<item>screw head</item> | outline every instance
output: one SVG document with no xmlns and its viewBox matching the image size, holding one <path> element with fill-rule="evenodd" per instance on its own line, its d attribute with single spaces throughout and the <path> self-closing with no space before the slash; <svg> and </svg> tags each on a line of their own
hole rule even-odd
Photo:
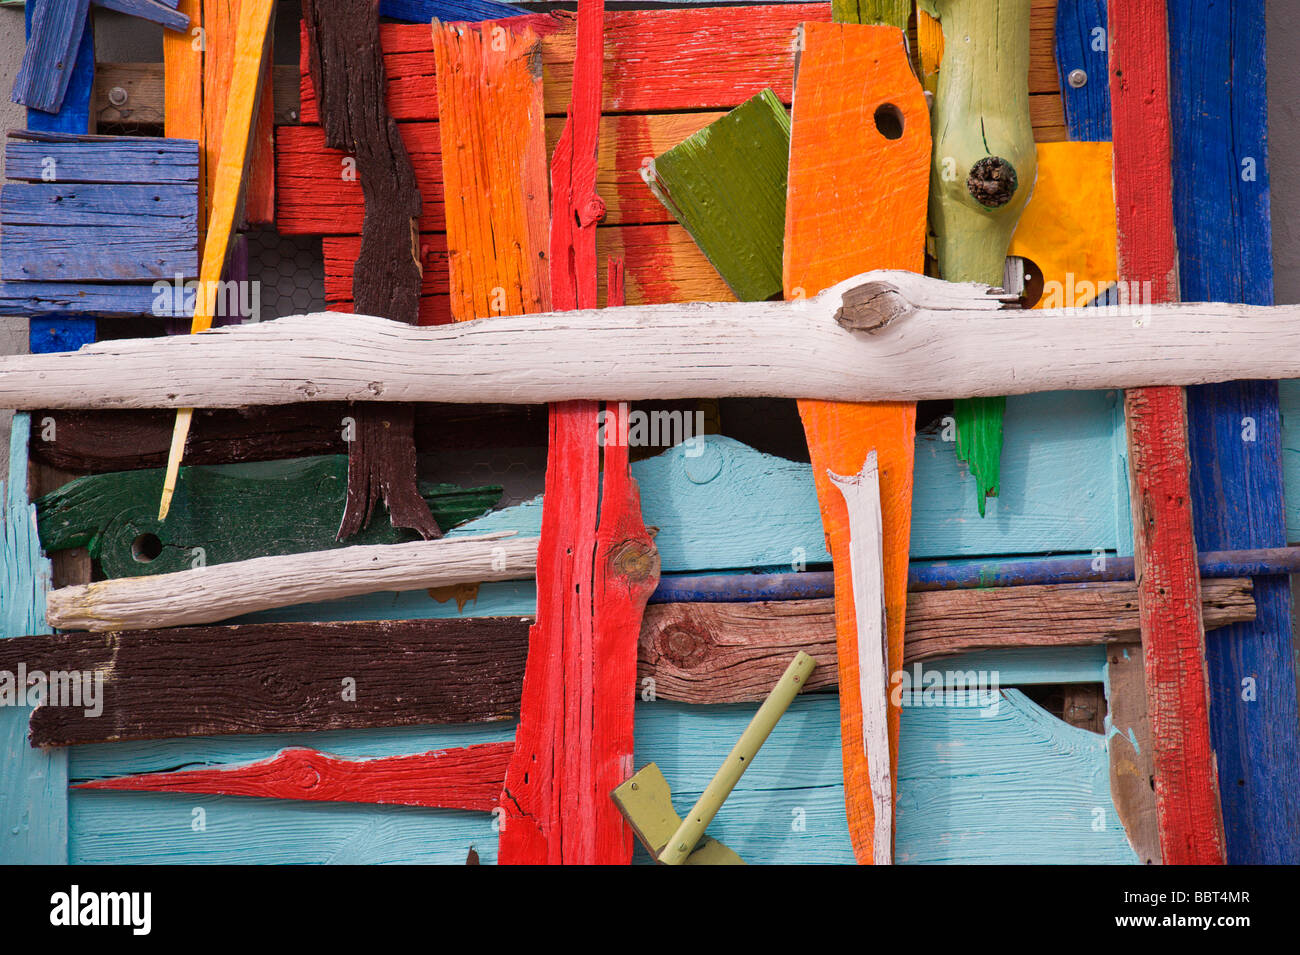
<svg viewBox="0 0 1300 955">
<path fill-rule="evenodd" d="M 115 86 L 109 92 L 108 97 L 109 101 L 113 106 L 120 107 L 124 105 L 128 99 L 128 94 L 126 90 L 119 86 Z"/>
<path fill-rule="evenodd" d="M 1088 76 L 1085 70 L 1081 69 L 1074 69 L 1068 75 L 1067 80 L 1070 86 L 1077 89 L 1085 86 L 1088 80 Z"/>
</svg>

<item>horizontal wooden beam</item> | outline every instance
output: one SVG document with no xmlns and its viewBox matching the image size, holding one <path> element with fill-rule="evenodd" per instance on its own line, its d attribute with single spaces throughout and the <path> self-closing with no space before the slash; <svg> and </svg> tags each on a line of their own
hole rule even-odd
<svg viewBox="0 0 1300 955">
<path fill-rule="evenodd" d="M 262 557 L 147 577 L 127 577 L 52 590 L 47 599 L 47 619 L 51 627 L 67 630 L 147 630 L 218 622 L 244 614 L 303 603 L 331 600 L 379 592 L 448 587 L 481 582 L 532 578 L 536 569 L 537 538 L 519 538 L 507 531 L 457 538 L 399 544 L 359 546 L 291 555 Z"/>
<path fill-rule="evenodd" d="M 517 714 L 530 621 L 524 617 L 341 623 L 265 624 L 23 637 L 0 641 L 0 690 L 36 673 L 81 675 L 79 705 L 41 705 L 32 713 L 30 742 L 43 746 L 134 739 L 250 733 L 267 733 L 504 720 Z M 94 673 L 102 674 L 102 691 L 94 693 Z M 97 702 L 85 696 L 87 674 Z"/>
<path fill-rule="evenodd" d="M 41 407 L 228 407 L 318 401 L 417 401 L 537 403 L 577 399 L 628 400 L 703 397 L 797 397 L 845 401 L 925 400 L 1038 392 L 1300 377 L 1300 307 L 1255 307 L 1220 303 L 1049 310 L 1014 310 L 981 285 L 948 283 L 905 272 L 876 272 L 854 277 L 812 298 L 784 303 L 692 303 L 519 316 L 508 322 L 479 320 L 448 326 L 416 327 L 365 316 L 320 314 L 220 329 L 198 335 L 103 342 L 69 353 L 0 358 L 0 406 L 25 410 Z"/>
<path fill-rule="evenodd" d="M 260 732 L 283 732 L 507 719 L 518 711 L 530 621 L 527 617 L 344 623 L 259 624 L 23 637 L 0 642 L 0 699 L 25 672 L 103 673 L 100 714 L 87 716 L 95 701 L 80 699 L 82 706 L 42 706 L 32 715 L 31 738 L 34 745 L 60 745 L 130 739 Z M 658 699 L 695 703 L 753 702 L 763 699 L 795 650 L 806 650 L 822 663 L 808 688 L 831 691 L 836 685 L 833 600 L 651 605 L 642 620 L 636 693 L 651 679 Z M 1136 588 L 1132 583 L 1102 583 L 909 594 L 905 663 L 980 649 L 1086 645 L 1133 640 L 1138 626 Z M 1254 619 L 1250 580 L 1205 581 L 1203 595 L 1206 630 Z"/>
<path fill-rule="evenodd" d="M 805 650 L 820 662 L 808 685 L 809 690 L 830 690 L 837 686 L 834 600 L 824 599 L 747 603 L 689 603 L 649 605 L 646 612 L 639 647 L 639 678 L 653 677 L 657 697 L 691 703 L 755 702 L 763 699 L 795 650 Z M 1132 581 L 1087 584 L 1055 585 L 908 594 L 903 661 L 906 665 L 964 652 L 1012 648 L 1091 645 L 1137 641 L 1139 630 L 1137 587 Z M 1252 583 L 1247 579 L 1205 581 L 1202 589 L 1205 626 L 1208 630 L 1255 618 Z"/>
</svg>

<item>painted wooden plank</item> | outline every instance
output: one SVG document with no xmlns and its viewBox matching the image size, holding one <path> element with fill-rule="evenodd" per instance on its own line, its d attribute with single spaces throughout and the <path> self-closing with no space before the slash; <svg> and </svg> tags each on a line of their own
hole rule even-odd
<svg viewBox="0 0 1300 955">
<path fill-rule="evenodd" d="M 1285 478 L 1285 500 L 1292 501 L 1300 500 L 1300 381 L 1281 381 L 1279 386 L 1282 426 L 1282 441 Z M 1287 511 L 1287 541 L 1300 543 L 1300 508 L 1290 507 Z"/>
<path fill-rule="evenodd" d="M 416 227 L 421 199 L 411 161 L 382 100 L 387 79 L 380 50 L 377 7 L 361 7 L 330 0 L 317 0 L 304 8 L 305 53 L 313 82 L 322 92 L 322 117 L 328 145 L 354 154 L 367 210 L 360 253 L 354 267 L 354 299 L 358 312 L 378 314 L 399 324 L 418 321 L 421 276 Z M 356 439 L 350 443 L 348 494 L 339 531 L 340 540 L 354 535 L 368 526 L 378 502 L 387 504 L 393 525 L 414 529 L 427 540 L 443 533 L 416 488 L 413 410 L 409 406 L 389 405 L 358 409 Z"/>
<path fill-rule="evenodd" d="M 162 107 L 165 136 L 194 141 L 197 147 L 197 180 L 199 192 L 199 248 L 203 246 L 207 226 L 209 195 L 207 187 L 207 152 L 204 146 L 205 130 L 203 107 L 203 42 L 194 42 L 202 37 L 202 0 L 179 0 L 178 11 L 186 15 L 200 31 L 200 36 L 194 36 L 191 29 L 181 33 L 166 30 L 163 35 L 164 100 Z"/>
<path fill-rule="evenodd" d="M 97 339 L 97 323 L 95 318 L 82 316 L 73 318 L 53 317 L 30 318 L 29 324 L 28 352 L 35 354 L 74 350 Z M 24 307 L 33 303 L 29 297 L 17 300 L 18 307 L 12 311 L 4 311 L 5 306 L 0 304 L 0 314 L 28 314 L 31 310 Z M 0 297 L 6 296 L 5 289 L 14 287 L 0 282 Z"/>
<path fill-rule="evenodd" d="M 1163 860 L 1166 864 L 1223 863 L 1224 839 L 1208 713 L 1209 695 L 1193 530 L 1185 396 L 1179 388 L 1131 389 L 1126 395 L 1131 495 L 1140 586 L 1144 662 L 1154 754 L 1156 800 Z M 1111 39 L 1110 62 L 1121 280 L 1150 282 L 1154 302 L 1176 301 L 1177 256 L 1172 198 L 1167 15 L 1165 4 L 1151 0 L 1121 4 L 1112 1 L 1108 8 Z"/>
<path fill-rule="evenodd" d="M 5 170 L 7 178 L 35 183 L 110 183 L 122 185 L 137 184 L 157 186 L 194 184 L 198 164 L 197 144 L 194 140 L 150 137 L 106 137 L 50 133 L 38 134 L 27 131 L 10 137 L 6 145 Z"/>
<path fill-rule="evenodd" d="M 892 27 L 804 24 L 792 123 L 782 278 L 784 295 L 801 307 L 813 296 L 863 267 L 923 270 L 927 172 L 930 143 L 921 88 L 912 75 L 902 32 Z M 835 602 L 846 805 L 855 854 L 859 862 L 889 863 L 893 846 L 876 844 L 893 830 L 892 801 L 881 788 L 880 777 L 892 780 L 897 763 L 898 709 L 890 706 L 886 726 L 869 718 L 876 700 L 868 691 L 872 663 L 861 660 L 862 630 L 856 615 L 875 615 L 876 608 L 856 605 L 862 594 L 853 583 L 851 512 L 833 483 L 833 474 L 856 474 L 864 459 L 878 464 L 883 556 L 884 669 L 891 673 L 902 662 L 916 411 L 914 404 L 862 405 L 802 401 L 800 406 L 826 538 L 836 574 Z M 875 156 L 878 171 L 891 186 L 886 190 L 861 189 L 862 156 Z"/>
<path fill-rule="evenodd" d="M 134 226 L 86 227 L 71 226 L 53 227 L 6 225 L 3 264 L 0 273 L 7 282 L 133 282 L 172 279 L 176 276 L 193 276 L 197 259 L 192 228 L 186 233 L 184 217 L 164 219 L 154 223 L 143 221 Z M 166 229 L 160 227 L 162 220 L 169 223 Z"/>
<path fill-rule="evenodd" d="M 547 246 L 549 211 L 538 36 L 528 27 L 520 31 L 441 23 L 433 29 L 439 102 L 454 105 L 438 125 L 442 154 L 450 158 L 443 165 L 444 192 L 450 199 L 446 209 L 450 304 L 454 319 L 461 320 L 546 311 L 549 307 L 549 278 L 543 253 Z"/>
<path fill-rule="evenodd" d="M 168 317 L 180 314 L 169 296 L 160 305 L 159 296 L 149 285 L 108 285 L 85 283 L 0 282 L 0 315 L 22 316 L 73 312 L 82 315 L 116 317 Z M 58 323 L 63 332 L 46 347 L 33 348 L 33 353 L 72 351 L 96 339 L 92 327 L 87 337 L 70 330 L 65 319 Z"/>
<path fill-rule="evenodd" d="M 907 0 L 832 0 L 832 13 L 836 23 L 889 25 L 906 32 L 912 11 L 912 4 Z"/>
<path fill-rule="evenodd" d="M 156 22 L 170 30 L 184 33 L 190 25 L 191 16 L 178 9 L 178 0 L 91 0 L 95 5 L 131 16 Z"/>
<path fill-rule="evenodd" d="M 50 551 L 86 546 L 106 577 L 150 576 L 257 557 L 339 548 L 345 545 L 337 539 L 338 519 L 346 493 L 347 459 L 343 454 L 226 466 L 185 467 L 178 482 L 177 500 L 185 509 L 159 523 L 147 505 L 162 481 L 160 468 L 87 476 L 72 481 L 38 500 L 43 545 Z M 422 488 L 440 520 L 450 526 L 484 513 L 501 497 L 499 486 L 465 490 L 453 485 L 427 484 Z M 381 520 L 353 538 L 351 544 L 379 544 L 413 540 L 413 533 Z M 251 526 L 245 518 L 252 508 L 259 519 Z"/>
<path fill-rule="evenodd" d="M 1140 641 L 1108 647 L 1106 693 L 1108 706 L 1105 727 L 1110 764 L 1111 790 L 1117 811 L 1130 843 L 1142 864 L 1161 864 L 1161 854 L 1154 788 L 1154 768 L 1150 721 L 1148 716 L 1143 654 Z"/>
<path fill-rule="evenodd" d="M 11 96 L 12 101 L 33 109 L 55 114 L 60 111 L 78 59 L 78 53 L 87 22 L 90 0 L 43 0 L 33 6 L 27 48 L 15 79 Z"/>
<path fill-rule="evenodd" d="M 245 409 L 197 412 L 187 449 L 187 458 L 195 465 L 221 465 L 325 454 L 340 454 L 346 452 L 348 405 L 296 405 L 280 409 Z M 169 416 L 161 411 L 113 411 L 79 412 L 38 412 L 33 416 L 41 426 L 31 452 L 35 461 L 81 475 L 158 467 L 165 462 L 171 428 Z M 493 405 L 477 406 L 423 404 L 416 410 L 416 450 L 429 453 L 443 448 L 474 450 L 540 446 L 546 439 L 545 411 L 534 407 Z"/>
<path fill-rule="evenodd" d="M 148 584 L 112 580 L 61 588 L 50 593 L 47 617 L 59 629 L 94 630 L 150 629 L 216 622 L 238 615 L 307 601 L 337 599 L 369 593 L 421 588 L 436 589 L 488 581 L 531 577 L 535 568 L 537 540 L 500 534 L 409 544 L 361 546 L 282 557 L 263 557 L 151 577 Z"/>
<path fill-rule="evenodd" d="M 505 770 L 513 745 L 506 742 L 417 754 L 361 760 L 342 760 L 316 750 L 301 748 L 285 750 L 272 759 L 243 766 L 230 766 L 120 777 L 76 784 L 78 789 L 148 792 L 198 793 L 299 800 L 368 803 L 491 812 L 499 803 Z"/>
<path fill-rule="evenodd" d="M 41 706 L 31 714 L 31 741 L 38 746 L 156 737 L 501 720 L 517 713 L 529 621 L 519 618 L 477 618 L 460 620 L 380 621 L 361 624 L 271 624 L 17 638 L 0 644 L 0 661 L 8 672 L 62 671 L 103 674 L 101 712 L 65 706 Z"/>
<path fill-rule="evenodd" d="M 1036 175 L 1036 155 L 1028 106 L 1029 36 L 1029 0 L 929 0 L 927 10 L 940 19 L 945 39 L 944 68 L 940 70 L 932 114 L 931 228 L 940 275 L 951 281 L 976 281 L 995 286 L 1002 283 L 1004 263 L 1011 236 L 1032 191 Z M 974 474 L 981 516 L 986 498 L 999 494 L 1005 401 L 999 396 L 956 401 L 957 455 Z"/>
<path fill-rule="evenodd" d="M 611 401 L 713 397 L 801 397 L 832 401 L 911 401 L 991 394 L 1209 382 L 1266 376 L 1288 377 L 1300 372 L 1296 308 L 1204 303 L 1142 306 L 1136 325 L 1132 307 L 1024 311 L 1002 308 L 998 290 L 944 283 L 909 273 L 866 273 L 801 302 L 677 304 L 520 316 L 508 324 L 478 321 L 453 328 L 407 326 L 374 317 L 323 313 L 222 329 L 210 336 L 104 342 L 71 354 L 0 357 L 0 400 L 15 408 L 235 406 L 324 401 L 546 402 L 584 393 Z M 149 361 L 168 361 L 186 382 L 156 382 L 136 375 Z M 943 376 L 932 376 L 936 339 L 948 342 Z M 539 347 L 556 356 L 543 369 L 531 369 Z M 707 364 L 692 350 L 706 338 L 711 350 Z M 371 380 L 377 362 L 391 368 L 383 383 Z M 462 389 L 464 374 L 477 375 L 473 395 Z M 988 348 L 962 352 L 979 340 Z"/>
<path fill-rule="evenodd" d="M 652 604 L 647 611 L 639 643 L 639 678 L 651 678 L 657 696 L 691 703 L 759 702 L 783 671 L 791 651 L 800 647 L 818 659 L 819 669 L 808 685 L 809 690 L 832 690 L 840 684 L 835 668 L 835 626 L 833 600 L 818 599 L 735 603 L 690 603 Z M 908 595 L 903 667 L 930 660 L 940 670 L 947 662 L 962 669 L 965 658 L 954 654 L 1036 647 L 1082 646 L 1134 641 L 1139 631 L 1135 583 L 1037 585 L 969 591 L 912 593 Z M 1254 605 L 1247 579 L 1206 581 L 1203 607 L 1208 631 L 1254 617 Z M 898 684 L 897 670 L 892 677 L 881 681 L 882 688 Z"/>
<path fill-rule="evenodd" d="M 273 0 L 244 0 L 240 8 L 234 37 L 231 79 L 226 98 L 222 132 L 222 147 L 214 170 L 210 148 L 210 131 L 205 130 L 203 148 L 210 150 L 207 162 L 209 214 L 199 274 L 202 290 L 214 289 L 222 277 L 244 192 L 253 134 L 257 118 L 263 66 L 268 61 L 274 6 Z M 167 517 L 175 487 L 192 416 L 192 408 L 182 407 L 178 411 L 158 512 L 159 522 Z M 212 323 L 212 305 L 206 293 L 197 297 L 190 331 L 199 332 L 209 329 Z"/>
<path fill-rule="evenodd" d="M 87 133 L 90 128 L 90 102 L 94 85 L 95 65 L 93 19 L 87 14 L 61 105 L 56 112 L 48 112 L 42 109 L 28 109 L 26 126 L 31 130 L 76 133 Z M 25 5 L 25 27 L 28 43 L 32 41 L 33 23 L 38 3 Z"/>
<path fill-rule="evenodd" d="M 380 0 L 379 16 L 397 20 L 425 24 L 435 19 L 443 21 L 475 21 L 500 19 L 521 13 L 518 7 L 489 0 Z"/>
<path fill-rule="evenodd" d="M 1267 131 L 1265 8 L 1262 2 L 1239 3 L 1209 17 L 1202 5 L 1179 0 L 1169 5 L 1174 224 L 1178 238 L 1178 276 L 1182 297 L 1268 305 L 1273 303 Z M 1255 621 L 1218 636 L 1206 649 L 1211 692 L 1210 729 L 1218 773 L 1229 864 L 1295 864 L 1300 862 L 1300 706 L 1297 701 L 1290 579 L 1279 575 L 1255 580 L 1259 613 Z M 1282 472 L 1280 407 L 1277 383 L 1255 380 L 1189 389 L 1187 396 L 1191 484 L 1197 546 L 1203 550 L 1245 547 L 1276 547 L 1286 544 L 1286 513 Z"/>
<path fill-rule="evenodd" d="M 65 752 L 33 749 L 26 744 L 26 729 L 32 708 L 11 703 L 0 707 L 0 823 L 0 863 L 62 865 L 68 861 L 67 786 L 67 757 Z M 49 560 L 42 554 L 36 530 L 35 509 L 28 499 L 28 445 L 31 427 L 29 416 L 20 413 L 13 418 L 10 435 L 8 481 L 0 483 L 0 601 L 0 643 L 23 634 L 50 633 L 44 614 L 46 593 L 51 589 L 52 569 Z"/>
<path fill-rule="evenodd" d="M 781 293 L 781 256 L 785 224 L 785 200 L 790 151 L 790 119 L 781 101 L 768 88 L 642 167 L 641 176 L 675 219 L 681 221 L 739 299 L 752 301 L 773 298 Z"/>
<path fill-rule="evenodd" d="M 1107 5 L 1105 0 L 1057 0 L 1055 31 L 1055 56 L 1060 76 L 1060 88 L 1071 139 L 1078 141 L 1109 141 L 1111 137 L 1111 113 L 1108 60 Z"/>
</svg>

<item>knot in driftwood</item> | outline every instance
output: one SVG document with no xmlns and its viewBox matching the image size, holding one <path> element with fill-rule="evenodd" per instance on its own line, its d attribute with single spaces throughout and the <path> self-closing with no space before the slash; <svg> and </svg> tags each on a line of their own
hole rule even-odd
<svg viewBox="0 0 1300 955">
<path fill-rule="evenodd" d="M 655 641 L 656 648 L 668 663 L 680 670 L 689 671 L 699 666 L 712 655 L 713 645 L 708 635 L 701 630 L 679 623 L 665 628 L 658 635 Z"/>
<path fill-rule="evenodd" d="M 835 313 L 835 321 L 844 328 L 855 331 L 876 332 L 896 320 L 904 317 L 912 312 L 913 308 L 911 304 L 893 284 L 881 281 L 872 281 L 849 289 L 843 293 L 841 306 Z"/>
<path fill-rule="evenodd" d="M 648 543 L 636 540 L 627 540 L 618 546 L 610 557 L 610 563 L 615 574 L 625 578 L 631 585 L 648 584 L 652 587 L 658 582 L 660 570 L 660 556 L 652 541 Z"/>
<path fill-rule="evenodd" d="M 1018 186 L 1017 174 L 1013 165 L 1002 157 L 991 156 L 980 159 L 973 165 L 967 179 L 967 188 L 973 198 L 982 205 L 988 208 L 998 208 L 1008 203 L 1014 195 Z"/>
</svg>

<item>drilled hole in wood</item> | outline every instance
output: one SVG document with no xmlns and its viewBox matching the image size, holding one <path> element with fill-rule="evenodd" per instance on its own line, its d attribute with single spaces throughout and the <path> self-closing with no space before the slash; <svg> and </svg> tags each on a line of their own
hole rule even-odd
<svg viewBox="0 0 1300 955">
<path fill-rule="evenodd" d="M 150 563 L 162 553 L 162 544 L 160 539 L 152 533 L 145 533 L 138 536 L 132 543 L 132 556 L 138 563 Z"/>
<path fill-rule="evenodd" d="M 884 103 L 875 110 L 874 117 L 875 125 L 878 131 L 887 139 L 896 140 L 902 137 L 904 130 L 904 118 L 900 109 L 892 103 Z"/>
<path fill-rule="evenodd" d="M 1019 302 L 1022 308 L 1033 308 L 1041 299 L 1044 293 L 1045 283 L 1043 272 L 1036 263 L 1027 258 L 1023 258 L 1023 288 L 1020 295 Z"/>
</svg>

